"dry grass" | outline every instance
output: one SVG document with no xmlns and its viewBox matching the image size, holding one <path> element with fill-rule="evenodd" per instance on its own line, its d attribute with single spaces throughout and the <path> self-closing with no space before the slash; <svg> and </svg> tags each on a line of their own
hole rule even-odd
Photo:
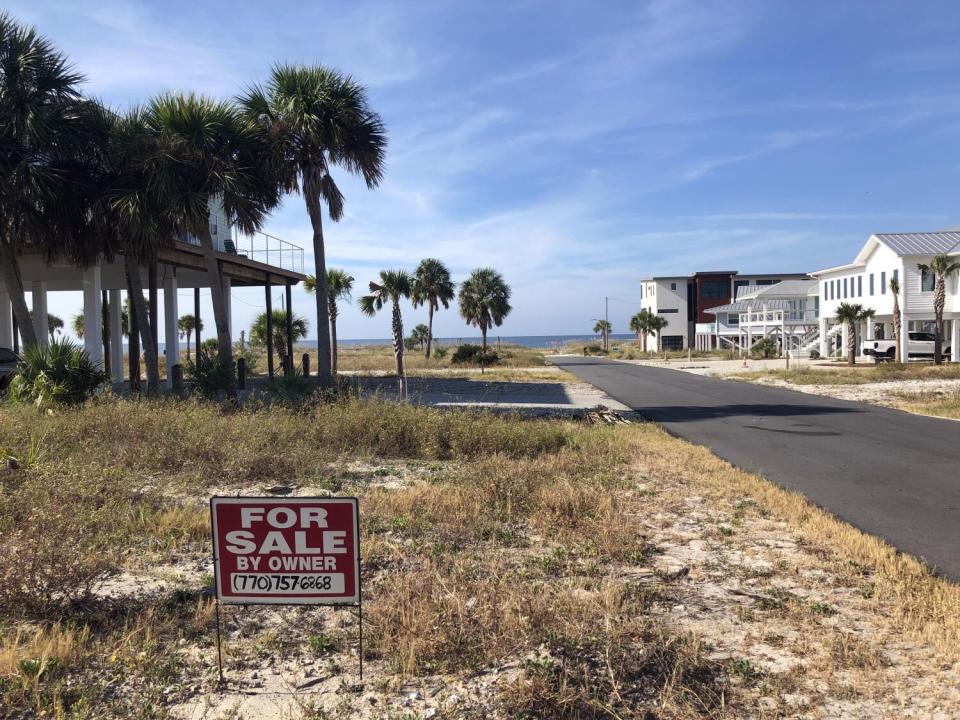
<svg viewBox="0 0 960 720">
<path fill-rule="evenodd" d="M 825 384 L 830 385 L 856 385 L 879 382 L 905 380 L 929 380 L 960 379 L 960 364 L 945 364 L 940 366 L 924 363 L 912 363 L 908 364 L 886 363 L 877 364 L 864 362 L 855 366 L 828 366 L 804 367 L 788 370 L 769 370 L 751 373 L 736 374 L 735 379 L 750 380 L 773 378 L 799 385 Z"/>
<path fill-rule="evenodd" d="M 733 663 L 711 659 L 703 642 L 663 615 L 673 603 L 671 579 L 653 568 L 659 550 L 651 540 L 648 520 L 697 494 L 706 507 L 748 507 L 785 520 L 836 583 L 857 587 L 869 572 L 870 588 L 860 602 L 879 618 L 885 617 L 948 661 L 960 661 L 960 590 L 913 560 L 757 476 L 734 469 L 705 450 L 672 438 L 654 426 L 607 427 L 349 400 L 295 410 L 274 407 L 225 412 L 201 402 L 111 401 L 45 416 L 26 408 L 0 407 L 0 445 L 13 455 L 33 455 L 35 463 L 0 474 L 0 533 L 24 533 L 34 517 L 49 517 L 60 533 L 46 545 L 1 559 L 12 569 L 32 551 L 52 579 L 94 557 L 93 576 L 138 573 L 185 557 L 204 562 L 209 550 L 204 502 L 212 490 L 247 491 L 283 483 L 361 496 L 369 662 L 386 690 L 409 680 L 441 673 L 451 684 L 489 676 L 493 717 L 739 717 L 749 713 L 759 675 L 748 657 Z M 10 571 L 2 584 L 41 602 L 0 608 L 0 714 L 115 717 L 165 717 L 170 701 L 187 697 L 196 682 L 208 683 L 212 606 L 196 576 L 178 590 L 106 600 L 99 595 L 34 592 Z M 879 639 L 840 636 L 826 625 L 832 606 L 816 598 L 802 601 L 785 597 L 768 603 L 770 614 L 804 624 L 810 655 L 825 658 L 821 666 L 762 681 L 782 690 L 832 667 L 874 673 L 885 667 Z M 243 628 L 251 643 L 229 655 L 231 671 L 247 669 L 269 647 L 287 658 L 328 646 L 341 656 L 348 643 L 322 625 L 322 638 L 297 614 L 298 637 L 284 640 L 274 627 Z M 736 513 L 710 539 L 721 545 L 740 530 Z M 60 565 L 51 553 L 72 545 L 72 562 Z M 386 490 L 378 480 L 394 475 L 412 479 Z M 773 568 L 762 579 L 771 583 L 788 570 Z M 27 450 L 43 437 L 43 452 Z M 670 493 L 648 491 L 654 481 Z M 471 717 L 463 706 L 451 716 Z"/>
<path fill-rule="evenodd" d="M 338 355 L 338 370 L 344 372 L 357 372 L 394 373 L 396 365 L 392 345 L 352 346 L 347 344 L 339 346 Z M 501 362 L 495 368 L 530 368 L 541 367 L 546 364 L 544 350 L 520 346 L 504 345 L 498 349 L 497 344 L 490 344 L 491 349 L 497 350 Z M 471 367 L 454 365 L 449 360 L 456 348 L 450 347 L 447 355 L 444 359 L 432 358 L 428 360 L 420 350 L 406 350 L 404 356 L 408 375 L 412 375 L 439 370 L 465 370 Z M 316 349 L 309 349 L 305 351 L 310 357 L 311 372 L 315 372 L 317 365 Z M 258 373 L 266 374 L 266 360 L 262 359 L 258 365 Z M 298 362 L 304 352 L 300 350 L 295 352 Z"/>
<path fill-rule="evenodd" d="M 960 419 L 960 391 L 951 392 L 898 393 L 894 396 L 898 398 L 897 407 L 909 412 L 953 419 Z"/>
</svg>

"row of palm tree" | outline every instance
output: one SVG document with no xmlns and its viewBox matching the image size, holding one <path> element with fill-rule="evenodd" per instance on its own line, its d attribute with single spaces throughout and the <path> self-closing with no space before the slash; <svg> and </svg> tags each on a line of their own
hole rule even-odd
<svg viewBox="0 0 960 720">
<path fill-rule="evenodd" d="M 82 265 L 122 253 L 126 264 L 128 292 L 132 300 L 131 317 L 146 350 L 148 393 L 159 390 L 156 332 L 144 302 L 141 271 L 156 266 L 158 251 L 186 233 L 198 238 L 210 284 L 219 360 L 227 371 L 229 396 L 236 393 L 226 301 L 220 268 L 209 225 L 211 203 L 221 205 L 230 225 L 247 234 L 258 230 L 286 193 L 302 194 L 312 226 L 317 285 L 319 379 L 326 384 L 332 379 L 328 293 L 323 230 L 323 207 L 334 222 L 342 218 L 345 199 L 331 173 L 336 166 L 361 177 L 371 189 L 382 179 L 387 136 L 381 118 L 370 109 L 365 88 L 339 71 L 316 66 L 275 66 L 266 85 L 255 85 L 231 102 L 189 93 L 165 93 L 120 115 L 81 95 L 82 78 L 44 36 L 0 13 L 0 276 L 8 289 L 25 347 L 38 343 L 29 319 L 18 257 L 27 252 L 68 258 Z"/>
<path fill-rule="evenodd" d="M 645 308 L 630 318 L 629 325 L 630 330 L 636 334 L 638 339 L 642 343 L 642 352 L 647 352 L 647 339 L 650 334 L 657 336 L 657 349 L 659 352 L 660 346 L 660 331 L 664 329 L 668 323 L 667 319 L 653 312 Z"/>
</svg>

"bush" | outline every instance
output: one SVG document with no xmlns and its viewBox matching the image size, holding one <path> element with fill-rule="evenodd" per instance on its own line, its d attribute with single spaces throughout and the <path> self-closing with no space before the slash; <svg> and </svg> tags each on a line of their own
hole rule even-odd
<svg viewBox="0 0 960 720">
<path fill-rule="evenodd" d="M 212 337 L 203 341 L 200 348 L 204 350 L 211 355 L 217 352 L 219 348 L 219 343 L 217 337 Z"/>
<path fill-rule="evenodd" d="M 462 344 L 457 347 L 451 359 L 452 364 L 468 364 L 486 367 L 497 364 L 500 360 L 499 356 L 495 351 L 488 349 L 485 353 L 482 346 L 470 344 Z"/>
<path fill-rule="evenodd" d="M 446 358 L 449 353 L 449 348 L 440 346 L 438 345 L 433 348 L 433 357 L 438 360 L 442 360 Z"/>
<path fill-rule="evenodd" d="M 241 345 L 241 343 L 235 343 L 233 354 L 235 361 L 244 360 L 246 365 L 247 373 L 251 374 L 255 372 L 259 362 L 263 355 L 263 349 L 258 346 L 252 346 L 248 343 Z"/>
<path fill-rule="evenodd" d="M 591 344 L 593 345 L 584 346 L 583 351 L 584 356 L 595 355 L 602 355 L 604 351 L 599 344 Z"/>
<path fill-rule="evenodd" d="M 209 399 L 219 399 L 228 388 L 231 376 L 235 371 L 234 367 L 228 367 L 218 356 L 215 351 L 211 352 L 207 350 L 207 343 L 204 343 L 198 351 L 193 361 L 188 361 L 185 368 L 188 375 L 193 382 L 195 392 L 202 397 Z"/>
<path fill-rule="evenodd" d="M 310 396 L 313 386 L 309 378 L 305 377 L 300 367 L 295 366 L 290 373 L 281 372 L 272 382 L 270 388 L 272 392 L 281 403 L 292 406 L 300 405 Z"/>
<path fill-rule="evenodd" d="M 763 358 L 770 358 L 776 356 L 778 353 L 778 343 L 771 337 L 764 337 L 756 342 L 751 348 L 751 353 L 756 356 L 759 356 Z"/>
<path fill-rule="evenodd" d="M 9 384 L 9 395 L 15 402 L 32 403 L 39 407 L 51 404 L 80 404 L 92 396 L 109 378 L 91 359 L 88 353 L 67 339 L 55 339 L 46 346 L 36 345 L 26 348 L 18 373 Z"/>
</svg>

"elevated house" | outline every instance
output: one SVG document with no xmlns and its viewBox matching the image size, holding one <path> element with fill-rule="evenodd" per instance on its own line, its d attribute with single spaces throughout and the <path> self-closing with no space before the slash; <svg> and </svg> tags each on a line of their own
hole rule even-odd
<svg viewBox="0 0 960 720">
<path fill-rule="evenodd" d="M 893 295 L 888 284 L 891 278 L 897 278 L 901 288 L 899 302 L 904 332 L 901 341 L 902 356 L 907 357 L 908 332 L 931 332 L 935 330 L 933 300 L 935 279 L 932 273 L 920 270 L 918 265 L 928 264 L 937 254 L 960 255 L 960 231 L 949 230 L 938 232 L 901 233 L 880 233 L 871 235 L 852 262 L 848 264 L 811 273 L 818 283 L 821 313 L 819 320 L 820 353 L 825 356 L 845 347 L 848 329 L 833 320 L 838 306 L 843 302 L 858 303 L 875 311 L 874 319 L 857 329 L 857 346 L 859 352 L 860 340 L 893 339 Z M 955 273 L 947 282 L 944 313 L 946 346 L 960 349 L 960 290 Z"/>
<path fill-rule="evenodd" d="M 43 255 L 21 255 L 21 271 L 25 289 L 32 298 L 32 317 L 38 341 L 44 343 L 48 340 L 47 319 L 48 292 L 79 291 L 83 293 L 83 313 L 89 328 L 83 337 L 84 348 L 95 362 L 102 363 L 106 352 L 110 354 L 110 365 L 115 383 L 124 380 L 122 309 L 123 296 L 127 291 L 126 275 L 123 255 L 85 268 L 58 259 L 49 264 Z M 290 301 L 290 288 L 304 279 L 304 253 L 302 248 L 264 233 L 242 235 L 229 225 L 220 206 L 211 203 L 210 228 L 218 256 L 230 316 L 230 291 L 232 287 L 264 286 L 268 313 L 272 303 L 272 287 L 286 287 L 288 308 Z M 158 319 L 162 307 L 165 350 L 159 360 L 166 363 L 168 383 L 172 382 L 172 367 L 179 362 L 180 350 L 178 290 L 189 288 L 194 290 L 194 304 L 184 311 L 200 316 L 200 291 L 211 286 L 198 239 L 191 236 L 176 238 L 172 247 L 160 251 L 155 272 L 144 268 L 142 274 L 143 288 L 150 288 L 151 310 L 154 320 Z M 0 347 L 15 348 L 18 340 L 9 294 L 0 280 Z M 109 301 L 110 339 L 105 348 L 100 332 L 90 330 L 102 315 L 103 303 Z M 209 316 L 204 323 L 209 333 L 215 321 Z"/>
<path fill-rule="evenodd" d="M 667 319 L 667 324 L 660 334 L 659 342 L 662 349 L 679 350 L 689 348 L 707 349 L 724 346 L 720 335 L 728 339 L 737 333 L 717 333 L 715 327 L 717 320 L 715 310 L 733 303 L 739 293 L 751 288 L 758 289 L 768 288 L 789 280 L 798 280 L 808 278 L 804 273 L 740 274 L 736 271 L 700 271 L 691 275 L 654 277 L 641 281 L 641 307 Z M 652 342 L 656 344 L 658 337 L 652 336 Z"/>
</svg>

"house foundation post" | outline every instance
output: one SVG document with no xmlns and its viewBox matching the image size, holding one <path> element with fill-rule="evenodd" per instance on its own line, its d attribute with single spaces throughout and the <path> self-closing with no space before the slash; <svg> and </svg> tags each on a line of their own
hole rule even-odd
<svg viewBox="0 0 960 720">
<path fill-rule="evenodd" d="M 115 382 L 122 383 L 124 379 L 123 354 L 123 332 L 121 290 L 112 288 L 109 293 L 110 352 L 112 377 Z"/>
<path fill-rule="evenodd" d="M 166 370 L 168 387 L 173 388 L 175 379 L 173 370 L 174 366 L 180 364 L 180 347 L 179 343 L 177 283 L 176 270 L 172 267 L 168 267 L 163 282 L 164 317 L 165 323 L 165 340 Z"/>
<path fill-rule="evenodd" d="M 44 281 L 33 281 L 32 286 L 32 317 L 34 329 L 38 342 L 41 347 L 46 347 L 49 340 L 47 314 L 48 314 L 47 295 L 47 283 Z M 93 333 L 97 340 L 99 343 L 99 334 Z M 91 321 L 91 327 L 95 327 L 93 321 Z M 94 315 L 89 317 L 95 318 L 99 316 Z"/>
<path fill-rule="evenodd" d="M 101 289 L 101 270 L 99 266 L 93 266 L 83 272 L 83 305 L 85 326 L 84 339 L 84 348 L 93 362 L 99 365 L 103 365 L 102 344 L 102 336 L 99 330 L 102 322 Z"/>
</svg>

